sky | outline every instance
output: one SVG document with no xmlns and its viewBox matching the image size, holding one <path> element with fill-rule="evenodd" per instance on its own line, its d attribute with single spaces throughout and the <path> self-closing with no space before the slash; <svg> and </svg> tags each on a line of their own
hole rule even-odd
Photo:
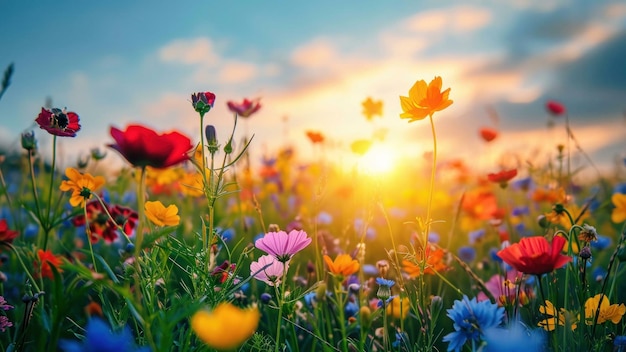
<svg viewBox="0 0 626 352">
<path fill-rule="evenodd" d="M 371 137 L 377 131 L 387 131 L 384 142 L 396 157 L 419 160 L 433 147 L 429 122 L 400 120 L 400 100 L 417 80 L 441 77 L 455 104 L 434 116 L 440 159 L 464 158 L 469 164 L 491 172 L 515 162 L 538 161 L 539 156 L 554 157 L 557 144 L 566 142 L 564 118 L 554 119 L 554 128 L 547 128 L 546 101 L 557 100 L 567 107 L 569 122 L 578 145 L 601 169 L 609 169 L 626 156 L 626 3 L 619 1 L 514 0 L 510 1 L 367 1 L 187 1 L 183 2 L 113 1 L 30 1 L 0 0 L 0 69 L 14 62 L 15 72 L 10 86 L 0 101 L 0 146 L 18 149 L 20 132 L 35 129 L 42 154 L 50 153 L 52 139 L 32 123 L 47 99 L 80 115 L 82 128 L 77 137 L 59 139 L 64 164 L 71 165 L 78 155 L 112 142 L 108 129 L 139 122 L 158 131 L 179 130 L 199 142 L 199 120 L 189 101 L 192 92 L 212 91 L 217 95 L 216 105 L 204 121 L 214 125 L 223 142 L 232 127 L 233 118 L 225 103 L 260 97 L 263 109 L 239 125 L 238 137 L 255 134 L 251 147 L 256 159 L 273 153 L 290 144 L 304 158 L 317 155 L 305 135 L 306 130 L 320 131 L 328 138 L 323 152 L 330 159 L 351 164 L 350 142 Z M 369 121 L 363 117 L 361 103 L 368 97 L 383 101 L 383 116 Z M 484 126 L 497 128 L 501 135 L 488 145 L 478 137 L 478 129 Z M 575 142 L 570 142 L 575 162 L 589 169 L 589 164 L 577 154 Z M 108 158 L 122 161 L 111 149 Z"/>
</svg>

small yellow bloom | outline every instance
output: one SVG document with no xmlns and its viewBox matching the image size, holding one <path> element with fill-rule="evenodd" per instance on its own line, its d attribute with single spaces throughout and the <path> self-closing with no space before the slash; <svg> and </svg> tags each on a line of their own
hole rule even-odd
<svg viewBox="0 0 626 352">
<path fill-rule="evenodd" d="M 577 322 L 579 321 L 580 315 L 575 316 L 574 313 L 567 311 L 562 308 L 559 309 L 558 314 L 556 309 L 550 301 L 546 300 L 545 302 L 545 306 L 540 306 L 539 311 L 544 315 L 545 319 L 540 321 L 537 325 L 541 327 L 547 331 L 552 331 L 556 328 L 557 320 L 556 316 L 558 315 L 558 325 L 563 326 L 569 326 L 573 332 L 577 327 Z"/>
<path fill-rule="evenodd" d="M 149 201 L 145 203 L 145 207 L 146 215 L 148 219 L 158 226 L 177 226 L 180 222 L 180 216 L 178 216 L 178 209 L 176 205 L 170 205 L 166 208 L 160 201 Z"/>
<path fill-rule="evenodd" d="M 585 322 L 588 326 L 593 324 L 598 307 L 600 305 L 600 311 L 598 317 L 597 323 L 601 324 L 607 321 L 610 321 L 617 325 L 621 321 L 622 317 L 626 312 L 626 306 L 623 304 L 615 304 L 611 305 L 608 298 L 602 294 L 598 294 L 593 297 L 590 297 L 585 303 Z M 600 302 L 600 298 L 602 295 L 602 301 Z"/>
<path fill-rule="evenodd" d="M 613 204 L 615 207 L 612 212 L 611 216 L 611 220 L 615 223 L 623 223 L 626 219 L 626 194 L 616 193 L 613 194 L 611 199 Z"/>
<path fill-rule="evenodd" d="M 60 186 L 60 191 L 73 191 L 70 200 L 70 204 L 75 207 L 85 205 L 85 201 L 91 198 L 91 193 L 95 191 L 105 183 L 104 177 L 100 176 L 93 177 L 92 175 L 88 173 L 82 174 L 76 169 L 69 167 L 65 171 L 68 180 L 63 180 Z"/>
<path fill-rule="evenodd" d="M 329 272 L 341 278 L 344 278 L 357 272 L 360 266 L 358 261 L 354 259 L 348 254 L 339 254 L 334 261 L 327 255 L 324 255 L 324 260 L 328 267 Z"/>
<path fill-rule="evenodd" d="M 409 119 L 409 122 L 420 120 L 439 111 L 443 110 L 451 105 L 454 102 L 448 98 L 451 89 L 449 88 L 441 93 L 442 81 L 441 77 L 437 76 L 428 84 L 423 80 L 417 81 L 409 91 L 409 96 L 400 96 L 401 105 L 403 112 L 399 117 L 403 119 Z"/>
<path fill-rule="evenodd" d="M 260 318 L 260 314 L 257 308 L 241 309 L 227 302 L 221 303 L 210 312 L 202 310 L 195 313 L 191 319 L 191 327 L 199 338 L 209 346 L 218 350 L 234 350 L 242 344 L 256 332 Z"/>
<path fill-rule="evenodd" d="M 409 298 L 405 297 L 401 299 L 399 296 L 395 296 L 390 303 L 386 306 L 386 314 L 391 317 L 398 319 L 404 319 L 407 315 L 410 307 Z"/>
</svg>

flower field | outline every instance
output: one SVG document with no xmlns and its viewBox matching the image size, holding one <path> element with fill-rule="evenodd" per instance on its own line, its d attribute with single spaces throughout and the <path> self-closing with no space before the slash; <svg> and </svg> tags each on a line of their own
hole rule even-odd
<svg viewBox="0 0 626 352">
<path fill-rule="evenodd" d="M 619 173 L 582 178 L 569 164 L 573 154 L 583 155 L 589 169 L 596 170 L 593 162 L 577 143 L 576 131 L 569 128 L 567 107 L 554 100 L 544 105 L 549 118 L 564 123 L 569 142 L 553 146 L 555 157 L 541 164 L 512 157 L 505 162 L 493 155 L 489 174 L 472 168 L 472 161 L 437 153 L 437 115 L 453 105 L 454 87 L 447 88 L 444 76 L 429 80 L 418 79 L 412 87 L 398 87 L 399 104 L 408 129 L 429 129 L 433 138 L 429 154 L 397 162 L 392 172 L 379 174 L 343 167 L 326 148 L 324 131 L 301 131 L 316 152 L 313 160 L 302 159 L 295 148 L 288 145 L 256 162 L 254 131 L 240 139 L 235 137 L 242 120 L 252 119 L 263 107 L 259 98 L 227 102 L 233 121 L 231 131 L 219 131 L 211 124 L 218 95 L 208 91 L 190 94 L 189 108 L 197 113 L 197 134 L 190 137 L 174 129 L 159 132 L 142 123 L 109 127 L 109 143 L 68 168 L 60 169 L 56 163 L 58 139 L 68 144 L 81 130 L 80 111 L 45 106 L 34 112 L 36 130 L 22 133 L 19 152 L 0 155 L 0 348 L 5 351 L 548 351 L 626 351 L 626 284 L 622 262 L 626 260 L 626 184 Z M 364 96 L 363 115 L 367 120 L 382 115 L 383 102 Z M 354 141 L 349 147 L 356 158 L 365 157 L 379 139 Z M 486 145 L 502 137 L 494 126 L 477 130 Z M 38 144 L 39 133 L 52 135 L 52 145 Z M 0 96 L 9 88 L 11 70 L 6 70 Z M 109 159 L 123 160 L 125 166 L 111 170 Z M 42 158 L 41 150 L 51 150 L 52 159 Z"/>
</svg>

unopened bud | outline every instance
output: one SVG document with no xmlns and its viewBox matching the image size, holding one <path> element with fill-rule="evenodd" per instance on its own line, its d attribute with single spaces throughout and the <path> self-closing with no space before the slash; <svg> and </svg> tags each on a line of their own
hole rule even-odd
<svg viewBox="0 0 626 352">
<path fill-rule="evenodd" d="M 29 151 L 34 150 L 37 148 L 37 140 L 36 142 L 34 131 L 29 131 L 31 132 L 26 132 L 22 133 L 21 138 L 21 142 L 22 148 Z"/>
</svg>

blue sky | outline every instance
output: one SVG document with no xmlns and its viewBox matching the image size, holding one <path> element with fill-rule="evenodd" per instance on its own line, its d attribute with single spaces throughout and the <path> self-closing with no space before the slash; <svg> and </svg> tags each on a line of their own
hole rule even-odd
<svg viewBox="0 0 626 352">
<path fill-rule="evenodd" d="M 0 68 L 15 63 L 13 83 L 0 102 L 0 144 L 17 143 L 21 131 L 28 129 L 48 96 L 56 107 L 66 107 L 80 115 L 83 128 L 75 139 L 64 139 L 60 145 L 69 165 L 77 153 L 109 143 L 108 126 L 139 122 L 160 130 L 180 129 L 197 142 L 198 118 L 189 105 L 190 93 L 209 90 L 217 94 L 216 108 L 207 115 L 207 122 L 216 125 L 219 135 L 226 136 L 233 118 L 226 108 L 226 101 L 260 97 L 263 108 L 241 127 L 256 136 L 252 149 L 258 154 L 275 152 L 282 145 L 293 144 L 304 157 L 312 152 L 303 131 L 319 130 L 331 140 L 326 152 L 344 158 L 352 140 L 370 137 L 375 129 L 386 128 L 387 142 L 399 155 L 416 156 L 432 148 L 428 122 L 408 123 L 399 119 L 399 95 L 405 95 L 416 80 L 442 76 L 445 87 L 451 87 L 452 107 L 435 116 L 442 158 L 464 157 L 487 169 L 499 166 L 480 155 L 516 154 L 522 160 L 553 154 L 556 143 L 565 141 L 563 121 L 557 119 L 555 129 L 547 131 L 544 103 L 553 98 L 567 105 L 572 128 L 582 148 L 607 168 L 616 157 L 626 157 L 624 112 L 626 108 L 626 4 L 619 1 L 341 1 L 290 2 L 268 1 L 213 2 L 205 1 L 170 2 L 126 1 L 94 2 L 83 1 L 29 2 L 0 0 Z M 384 117 L 368 123 L 361 114 L 361 102 L 368 96 L 384 102 Z M 497 125 L 502 135 L 488 148 L 477 135 L 478 128 Z M 36 129 L 42 153 L 49 149 L 50 137 Z M 498 121 L 490 117 L 487 106 L 496 110 Z"/>
</svg>

